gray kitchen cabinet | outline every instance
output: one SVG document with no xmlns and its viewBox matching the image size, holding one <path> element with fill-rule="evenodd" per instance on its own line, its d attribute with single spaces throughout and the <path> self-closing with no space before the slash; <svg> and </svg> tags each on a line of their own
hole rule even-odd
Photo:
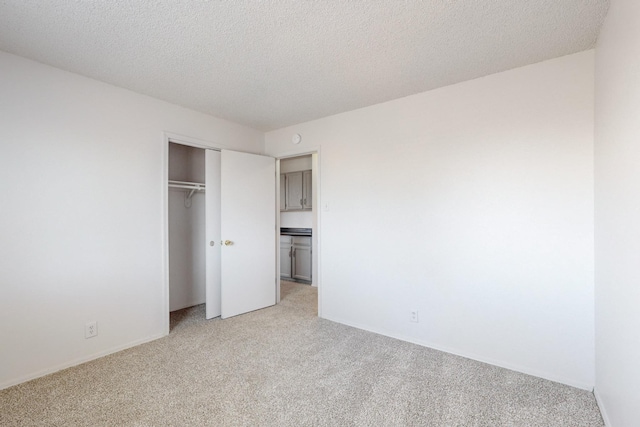
<svg viewBox="0 0 640 427">
<path fill-rule="evenodd" d="M 281 175 L 281 180 L 280 184 L 281 196 L 280 211 L 295 211 L 308 210 L 312 209 L 312 174 L 309 169 L 308 171 L 292 172 Z"/>
<path fill-rule="evenodd" d="M 312 279 L 312 260 L 311 237 L 305 236 L 292 236 L 280 235 L 280 265 L 281 269 L 280 274 L 281 279 L 292 280 L 311 283 Z"/>
<path fill-rule="evenodd" d="M 312 276 L 311 237 L 304 237 L 294 236 L 292 246 L 292 277 L 295 279 L 311 282 Z"/>
<path fill-rule="evenodd" d="M 292 279 L 292 236 L 286 236 L 280 235 L 280 275 L 282 279 Z"/>
<path fill-rule="evenodd" d="M 286 173 L 286 210 L 302 210 L 303 206 L 303 172 L 295 172 L 291 173 Z"/>
<path fill-rule="evenodd" d="M 312 171 L 308 170 L 303 172 L 303 209 L 312 209 Z"/>
</svg>

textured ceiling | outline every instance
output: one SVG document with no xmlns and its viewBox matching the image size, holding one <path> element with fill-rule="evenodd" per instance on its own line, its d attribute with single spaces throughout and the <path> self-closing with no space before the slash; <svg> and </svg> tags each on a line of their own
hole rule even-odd
<svg viewBox="0 0 640 427">
<path fill-rule="evenodd" d="M 592 48 L 607 10 L 609 0 L 308 0 L 217 1 L 105 0 L 0 0 L 0 50 L 12 53 L 262 130 L 274 129 L 378 103 L 489 74 Z"/>
</svg>

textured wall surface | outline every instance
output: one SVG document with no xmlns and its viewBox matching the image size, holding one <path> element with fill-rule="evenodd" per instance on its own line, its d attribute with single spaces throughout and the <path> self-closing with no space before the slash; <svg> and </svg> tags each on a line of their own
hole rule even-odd
<svg viewBox="0 0 640 427">
<path fill-rule="evenodd" d="M 274 129 L 370 105 L 489 74 L 592 48 L 608 5 L 608 0 L 482 0 L 462 1 L 440 0 L 322 1 L 269 0 L 265 1 L 92 1 L 60 0 L 48 2 L 33 0 L 8 0 L 0 2 L 0 49 L 259 129 Z"/>
</svg>

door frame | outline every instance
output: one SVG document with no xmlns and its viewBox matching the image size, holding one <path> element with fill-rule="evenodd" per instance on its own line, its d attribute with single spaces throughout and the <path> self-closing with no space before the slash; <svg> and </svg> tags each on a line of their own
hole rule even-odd
<svg viewBox="0 0 640 427">
<path fill-rule="evenodd" d="M 316 146 L 272 154 L 276 159 L 276 196 L 277 194 L 276 207 L 278 209 L 277 222 L 278 243 L 279 242 L 280 218 L 280 160 L 308 155 L 312 155 L 312 286 L 316 286 L 318 290 L 318 317 L 322 317 L 322 306 L 321 245 L 321 214 L 323 210 L 321 206 L 321 148 Z M 276 304 L 280 303 L 280 257 L 279 244 L 276 252 L 277 264 L 277 285 Z"/>
</svg>

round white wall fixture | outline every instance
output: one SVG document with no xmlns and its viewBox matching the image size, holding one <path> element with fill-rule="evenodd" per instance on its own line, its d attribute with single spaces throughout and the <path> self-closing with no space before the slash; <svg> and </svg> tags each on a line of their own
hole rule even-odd
<svg viewBox="0 0 640 427">
<path fill-rule="evenodd" d="M 302 138 L 301 135 L 296 133 L 292 137 L 292 143 L 294 144 L 298 144 L 300 143 Z"/>
</svg>

